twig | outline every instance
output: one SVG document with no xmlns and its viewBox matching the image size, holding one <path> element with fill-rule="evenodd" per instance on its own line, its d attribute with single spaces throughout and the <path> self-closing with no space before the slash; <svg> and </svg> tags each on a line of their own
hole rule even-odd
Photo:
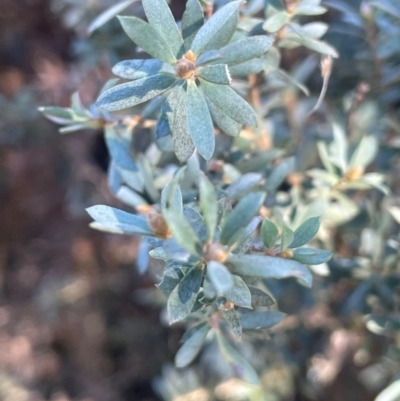
<svg viewBox="0 0 400 401">
<path fill-rule="evenodd" d="M 321 64 L 321 75 L 323 79 L 323 84 L 320 95 L 316 104 L 310 111 L 307 115 L 307 119 L 309 117 L 316 111 L 320 108 L 324 100 L 328 86 L 330 77 L 331 75 L 333 63 L 333 59 L 331 56 L 327 56 L 322 59 Z"/>
</svg>

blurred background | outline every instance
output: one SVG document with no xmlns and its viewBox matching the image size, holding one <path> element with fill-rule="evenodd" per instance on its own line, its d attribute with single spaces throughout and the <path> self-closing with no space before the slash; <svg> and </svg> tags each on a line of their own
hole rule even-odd
<svg viewBox="0 0 400 401">
<path fill-rule="evenodd" d="M 208 381 L 213 372 L 206 358 L 199 370 L 181 375 L 170 367 L 184 329 L 163 324 L 158 298 L 147 303 L 155 279 L 149 275 L 140 276 L 135 267 L 138 244 L 135 238 L 105 234 L 91 230 L 85 208 L 95 204 L 106 204 L 122 207 L 108 191 L 106 175 L 108 158 L 101 132 L 90 130 L 64 136 L 36 110 L 43 105 L 70 106 L 70 96 L 78 90 L 85 105 L 92 103 L 105 81 L 112 76 L 110 66 L 133 55 L 135 48 L 114 20 L 88 38 L 87 27 L 98 14 L 115 2 L 110 0 L 0 0 L 0 401 L 137 401 L 162 401 L 159 389 L 177 386 L 182 377 L 195 389 Z M 264 368 L 263 379 L 267 400 L 371 401 L 389 381 L 398 365 L 382 365 L 382 358 L 394 340 L 367 331 L 361 318 L 350 317 L 345 313 L 359 303 L 355 290 L 359 285 L 343 266 L 338 266 L 330 280 L 317 277 L 313 295 L 289 280 L 284 284 L 284 296 L 279 301 L 280 309 L 291 315 L 272 344 L 262 338 L 258 344 L 261 354 L 268 347 L 275 347 L 268 359 L 273 362 Z M 360 79 L 351 59 L 361 39 L 343 42 L 343 36 L 330 37 L 334 45 L 345 52 L 335 73 L 336 79 L 329 92 L 333 99 L 354 88 Z M 228 382 L 228 387 L 218 387 L 215 397 L 219 400 L 234 400 L 231 389 L 241 390 L 236 382 Z M 206 390 L 172 398 L 176 401 L 201 401 L 210 399 Z M 297 51 L 283 53 L 283 66 L 289 70 L 304 53 Z M 180 20 L 185 4 L 185 0 L 173 0 L 171 7 L 176 18 Z M 317 96 L 321 85 L 319 74 L 308 79 L 312 93 Z M 337 238 L 338 251 L 344 256 L 352 256 L 339 234 Z M 131 5 L 128 11 L 141 16 L 140 3 Z M 329 13 L 325 20 L 335 18 L 336 13 Z M 301 324 L 295 314 L 303 316 Z"/>
</svg>

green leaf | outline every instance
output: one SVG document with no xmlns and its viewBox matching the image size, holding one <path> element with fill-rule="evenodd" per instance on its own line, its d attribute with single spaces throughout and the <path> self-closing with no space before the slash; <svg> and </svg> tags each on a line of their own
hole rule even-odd
<svg viewBox="0 0 400 401">
<path fill-rule="evenodd" d="M 207 239 L 211 241 L 213 240 L 216 226 L 218 221 L 218 207 L 217 198 L 214 186 L 212 184 L 204 174 L 201 174 L 199 183 L 200 201 L 200 206 L 207 228 Z"/>
<path fill-rule="evenodd" d="M 291 157 L 281 161 L 277 166 L 276 165 L 267 179 L 266 190 L 268 191 L 272 191 L 279 187 L 289 174 L 295 171 L 296 166 L 295 157 Z"/>
<path fill-rule="evenodd" d="M 118 14 L 124 10 L 136 0 L 126 0 L 117 3 L 114 5 L 108 8 L 92 21 L 87 30 L 89 35 L 112 19 Z"/>
<path fill-rule="evenodd" d="M 230 200 L 243 197 L 252 191 L 261 184 L 263 178 L 262 174 L 256 173 L 248 173 L 241 176 L 225 189 L 226 197 L 227 200 Z"/>
<path fill-rule="evenodd" d="M 249 288 L 251 295 L 251 305 L 255 307 L 270 306 L 274 305 L 275 303 L 274 299 L 267 293 L 258 288 L 253 286 L 249 286 L 248 288 Z"/>
<path fill-rule="evenodd" d="M 324 35 L 327 31 L 329 27 L 329 25 L 325 23 L 319 22 L 312 22 L 302 26 L 302 29 L 305 35 L 314 39 L 318 39 Z"/>
<path fill-rule="evenodd" d="M 183 214 L 173 209 L 163 209 L 163 215 L 166 220 L 175 240 L 184 248 L 188 251 L 193 255 L 201 255 L 202 251 L 202 248 L 196 235 L 189 223 L 186 219 Z"/>
<path fill-rule="evenodd" d="M 228 216 L 223 225 L 220 240 L 222 244 L 227 244 L 237 231 L 241 229 L 246 227 L 259 210 L 263 203 L 265 199 L 265 193 L 260 192 L 256 192 L 248 195 L 239 201 L 239 202 L 233 210 Z"/>
<path fill-rule="evenodd" d="M 281 322 L 286 315 L 279 311 L 261 311 L 257 312 L 253 312 L 240 315 L 240 321 L 243 329 L 264 329 L 272 327 Z"/>
<path fill-rule="evenodd" d="M 246 75 L 256 74 L 262 71 L 263 71 L 266 66 L 266 61 L 263 59 L 255 59 L 230 67 L 229 70 L 232 76 L 248 76 Z"/>
<path fill-rule="evenodd" d="M 203 270 L 201 265 L 194 265 L 188 272 L 177 287 L 172 292 L 168 300 L 167 306 L 170 322 L 172 324 L 185 318 L 189 315 L 195 303 L 201 284 L 203 277 Z"/>
<path fill-rule="evenodd" d="M 279 230 L 277 225 L 272 221 L 268 219 L 265 219 L 262 224 L 261 229 L 261 235 L 263 242 L 268 249 L 272 249 L 273 248 L 275 244 L 279 234 Z"/>
<path fill-rule="evenodd" d="M 231 346 L 223 336 L 223 335 L 220 331 L 216 331 L 218 344 L 222 354 L 231 367 L 234 374 L 239 378 L 247 382 L 257 385 L 259 385 L 259 381 L 257 373 L 254 370 L 242 356 L 234 349 Z"/>
<path fill-rule="evenodd" d="M 274 33 L 280 30 L 290 19 L 290 15 L 285 11 L 281 11 L 270 17 L 269 17 L 263 25 L 263 29 L 268 32 Z"/>
<path fill-rule="evenodd" d="M 291 277 L 294 277 L 300 280 L 302 284 L 308 287 L 311 287 L 312 281 L 312 275 L 306 267 L 297 261 L 283 258 L 252 254 L 252 255 L 235 254 L 229 256 L 227 263 L 233 273 L 251 277 L 274 278 L 279 279 Z"/>
<path fill-rule="evenodd" d="M 169 182 L 164 188 L 161 194 L 161 205 L 162 209 L 170 208 L 182 213 L 183 209 L 182 194 L 179 186 L 174 184 L 173 182 Z"/>
<path fill-rule="evenodd" d="M 149 23 L 159 34 L 165 41 L 173 54 L 176 58 L 180 58 L 185 51 L 182 37 L 170 9 L 165 0 L 142 0 L 144 10 Z"/>
<path fill-rule="evenodd" d="M 376 137 L 372 136 L 366 136 L 361 139 L 359 144 L 353 154 L 350 161 L 349 166 L 349 170 L 358 167 L 365 167 L 369 165 L 374 159 L 378 151 L 379 145 Z"/>
<path fill-rule="evenodd" d="M 193 153 L 195 148 L 189 133 L 187 120 L 186 87 L 186 83 L 173 89 L 169 97 L 168 95 L 166 108 L 171 110 L 166 112 L 169 123 L 169 125 L 172 129 L 174 151 L 179 161 L 183 163 L 189 159 Z"/>
<path fill-rule="evenodd" d="M 209 82 L 224 85 L 231 85 L 231 79 L 227 64 L 216 64 L 214 65 L 208 65 L 197 70 L 198 76 Z"/>
<path fill-rule="evenodd" d="M 174 64 L 177 60 L 175 56 L 170 49 L 167 43 L 154 27 L 140 19 L 135 17 L 119 17 L 120 22 L 124 30 L 129 37 L 134 42 L 150 55 L 155 58 L 170 64 Z"/>
<path fill-rule="evenodd" d="M 243 125 L 253 126 L 257 127 L 257 116 L 253 108 L 232 89 L 228 86 L 209 83 L 205 80 L 201 80 L 201 87 L 206 96 L 227 115 L 234 120 Z"/>
<path fill-rule="evenodd" d="M 194 38 L 199 30 L 204 24 L 204 12 L 202 6 L 198 0 L 188 0 L 186 4 L 186 8 L 182 18 L 182 34 L 184 42 L 186 49 L 190 49 Z"/>
<path fill-rule="evenodd" d="M 240 322 L 239 317 L 235 309 L 228 309 L 230 310 L 225 310 L 223 316 L 224 321 L 227 323 L 234 333 L 236 335 L 240 337 L 242 334 L 242 327 Z"/>
<path fill-rule="evenodd" d="M 313 5 L 305 4 L 304 5 L 300 4 L 296 6 L 294 11 L 294 15 L 310 15 L 310 16 L 323 14 L 328 10 L 325 8 L 317 5 Z"/>
<path fill-rule="evenodd" d="M 192 44 L 191 49 L 196 56 L 197 56 L 205 49 L 208 44 L 218 33 L 222 28 L 224 24 L 235 12 L 240 6 L 242 4 L 242 0 L 238 0 L 229 3 L 223 7 L 218 10 L 200 29 L 197 33 L 193 40 Z"/>
<path fill-rule="evenodd" d="M 51 121 L 57 124 L 70 124 L 76 121 L 76 116 L 72 109 L 68 108 L 55 107 L 51 106 L 46 106 L 48 107 L 41 107 L 37 109 L 47 118 Z"/>
<path fill-rule="evenodd" d="M 185 205 L 183 209 L 183 211 L 184 215 L 191 226 L 193 230 L 196 234 L 201 243 L 202 243 L 206 240 L 207 236 L 207 229 L 203 218 L 198 211 L 186 205 Z"/>
<path fill-rule="evenodd" d="M 147 59 L 145 60 L 126 60 L 118 63 L 114 66 L 112 70 L 113 74 L 125 79 L 133 80 L 145 78 L 153 75 L 157 75 L 160 71 L 166 64 L 160 60 L 152 59 Z"/>
<path fill-rule="evenodd" d="M 86 210 L 90 216 L 94 219 L 97 224 L 93 224 L 92 227 L 100 230 L 110 230 L 111 232 L 132 234 L 147 235 L 153 236 L 154 234 L 147 222 L 144 218 L 128 213 L 118 209 L 103 205 L 97 205 L 87 208 Z"/>
<path fill-rule="evenodd" d="M 207 274 L 209 279 L 213 285 L 218 294 L 222 295 L 231 288 L 234 284 L 232 277 L 228 269 L 222 264 L 215 261 L 211 261 L 207 263 Z"/>
<path fill-rule="evenodd" d="M 242 278 L 236 275 L 232 275 L 233 280 L 234 284 L 230 289 L 225 292 L 224 296 L 236 305 L 241 307 L 248 308 L 252 309 L 251 302 L 251 294 L 249 289 L 247 285 Z"/>
<path fill-rule="evenodd" d="M 244 39 L 235 41 L 220 49 L 220 52 L 223 56 L 223 62 L 231 66 L 243 63 L 253 59 L 258 58 L 265 54 L 272 45 L 274 40 L 273 37 L 262 35 L 264 36 L 256 36 L 248 37 Z"/>
<path fill-rule="evenodd" d="M 290 244 L 290 248 L 296 248 L 306 244 L 316 235 L 319 229 L 320 225 L 320 217 L 313 217 L 308 219 L 297 228 L 294 233 L 294 237 L 292 243 Z"/>
<path fill-rule="evenodd" d="M 301 36 L 297 37 L 293 37 L 292 40 L 297 42 L 309 48 L 310 49 L 320 53 L 328 55 L 334 58 L 338 58 L 340 56 L 339 55 L 336 50 L 332 46 L 327 43 L 326 42 L 307 37 L 308 36 Z"/>
<path fill-rule="evenodd" d="M 190 136 L 197 150 L 206 160 L 210 160 L 214 152 L 215 144 L 214 129 L 210 114 L 205 100 L 203 96 L 195 83 L 196 82 L 188 81 L 187 100 L 187 119 Z"/>
<path fill-rule="evenodd" d="M 170 265 L 167 265 L 165 268 L 163 277 L 160 283 L 156 285 L 166 296 L 169 296 L 172 292 L 177 286 L 180 282 L 184 276 L 184 275 L 181 269 L 181 264 L 175 262 Z"/>
<path fill-rule="evenodd" d="M 222 57 L 221 53 L 217 50 L 211 50 L 201 54 L 197 59 L 195 63 L 197 67 L 198 66 L 202 66 L 201 65 L 210 63 L 222 59 Z"/>
<path fill-rule="evenodd" d="M 225 114 L 224 112 L 209 99 L 207 99 L 207 102 L 210 113 L 216 125 L 226 134 L 230 136 L 237 136 L 241 133 L 242 125 L 238 123 Z"/>
<path fill-rule="evenodd" d="M 183 368 L 189 365 L 196 357 L 199 353 L 205 341 L 207 335 L 211 327 L 207 324 L 202 326 L 189 337 L 184 343 L 178 351 L 175 357 L 175 364 L 177 368 Z"/>
<path fill-rule="evenodd" d="M 285 250 L 289 248 L 294 238 L 294 234 L 292 230 L 285 224 L 283 226 L 283 230 L 281 240 L 281 251 Z"/>
<path fill-rule="evenodd" d="M 237 29 L 239 21 L 239 9 L 237 9 L 226 21 L 221 27 L 217 34 L 211 39 L 203 51 L 217 50 L 221 48 L 227 44 L 232 40 L 235 33 Z"/>
<path fill-rule="evenodd" d="M 239 254 L 247 252 L 251 246 L 254 240 L 254 233 L 257 228 L 262 220 L 262 216 L 255 216 L 245 229 L 240 230 L 240 237 L 235 243 L 233 248 L 231 248 L 232 253 L 236 253 Z"/>
<path fill-rule="evenodd" d="M 101 94 L 96 103 L 97 106 L 109 111 L 115 111 L 125 109 L 147 101 L 165 92 L 176 80 L 174 77 L 162 74 L 158 74 L 131 82 L 118 85 Z"/>
<path fill-rule="evenodd" d="M 330 252 L 324 250 L 309 248 L 299 248 L 293 251 L 293 259 L 301 263 L 311 265 L 316 265 L 324 263 L 330 260 L 332 256 Z"/>
</svg>

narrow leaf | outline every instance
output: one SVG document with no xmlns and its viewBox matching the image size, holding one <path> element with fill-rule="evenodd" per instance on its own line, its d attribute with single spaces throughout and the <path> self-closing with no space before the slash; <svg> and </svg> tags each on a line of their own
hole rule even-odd
<svg viewBox="0 0 400 401">
<path fill-rule="evenodd" d="M 268 191 L 272 191 L 279 187 L 286 177 L 295 170 L 296 166 L 294 157 L 290 157 L 281 161 L 277 166 L 276 165 L 267 179 L 266 190 Z"/>
<path fill-rule="evenodd" d="M 131 40 L 135 42 L 139 46 L 150 55 L 155 58 L 170 64 L 174 64 L 176 61 L 176 57 L 170 49 L 167 43 L 154 27 L 138 18 L 130 16 L 131 17 L 119 17 L 120 22 L 124 30 Z"/>
<path fill-rule="evenodd" d="M 200 29 L 194 38 L 192 44 L 191 49 L 196 56 L 198 56 L 213 38 L 221 29 L 226 21 L 232 16 L 242 3 L 242 0 L 238 0 L 229 3 L 217 11 Z"/>
<path fill-rule="evenodd" d="M 239 64 L 230 67 L 229 70 L 232 76 L 245 76 L 253 74 L 256 74 L 262 71 L 263 71 L 266 66 L 266 62 L 265 59 L 254 59 L 249 61 Z"/>
<path fill-rule="evenodd" d="M 144 218 L 104 205 L 98 205 L 85 209 L 88 213 L 98 224 L 93 226 L 101 230 L 101 226 L 105 228 L 110 227 L 111 231 L 120 229 L 125 233 L 132 234 L 155 235 Z"/>
<path fill-rule="evenodd" d="M 210 160 L 214 152 L 215 144 L 214 129 L 210 114 L 205 100 L 195 83 L 190 81 L 188 84 L 187 97 L 187 119 L 190 136 L 197 150 L 206 160 Z"/>
<path fill-rule="evenodd" d="M 249 286 L 249 288 L 251 295 L 251 305 L 256 307 L 267 306 L 271 306 L 275 304 L 275 302 L 273 298 L 267 293 L 258 288 L 253 286 Z"/>
<path fill-rule="evenodd" d="M 309 248 L 299 248 L 293 251 L 293 259 L 298 261 L 298 262 L 310 265 L 316 265 L 324 263 L 330 260 L 333 255 L 329 252 L 324 250 Z"/>
<path fill-rule="evenodd" d="M 189 251 L 193 255 L 200 255 L 202 251 L 201 246 L 197 237 L 197 236 L 183 214 L 173 209 L 164 209 L 163 212 L 164 217 L 166 220 L 175 240 L 184 248 Z"/>
<path fill-rule="evenodd" d="M 198 69 L 198 76 L 209 82 L 224 85 L 231 85 L 231 79 L 227 64 L 216 64 L 214 65 L 208 65 L 204 67 Z"/>
<path fill-rule="evenodd" d="M 184 42 L 186 49 L 190 49 L 192 45 L 193 40 L 197 33 L 204 23 L 204 12 L 202 6 L 198 0 L 188 0 L 186 4 L 186 8 L 182 18 L 182 34 Z"/>
<path fill-rule="evenodd" d="M 229 215 L 225 221 L 221 233 L 220 240 L 222 244 L 227 244 L 231 238 L 235 235 L 237 231 L 241 229 L 246 227 L 259 210 L 263 203 L 265 198 L 265 193 L 257 192 L 248 195 L 242 199 L 240 201 Z"/>
<path fill-rule="evenodd" d="M 252 254 L 252 255 L 235 254 L 229 256 L 227 263 L 233 273 L 252 277 L 273 278 L 279 279 L 291 277 L 295 277 L 301 281 L 304 286 L 311 287 L 312 281 L 312 275 L 306 267 L 297 261 L 283 258 Z"/>
<path fill-rule="evenodd" d="M 309 16 L 324 14 L 327 10 L 326 8 L 316 5 L 299 4 L 299 5 L 295 7 L 294 14 L 295 15 L 311 15 Z"/>
<path fill-rule="evenodd" d="M 231 288 L 234 284 L 232 277 L 228 269 L 222 264 L 214 261 L 207 262 L 207 274 L 209 279 L 213 285 L 218 294 L 222 295 Z"/>
<path fill-rule="evenodd" d="M 277 225 L 272 221 L 268 219 L 265 219 L 262 224 L 261 229 L 261 236 L 264 243 L 267 248 L 269 249 L 273 248 L 275 244 L 279 234 L 279 230 Z"/>
<path fill-rule="evenodd" d="M 252 107 L 232 89 L 228 86 L 209 83 L 205 80 L 201 80 L 201 87 L 206 96 L 227 115 L 234 120 L 243 125 L 253 126 L 257 127 L 257 117 Z"/>
<path fill-rule="evenodd" d="M 205 175 L 201 173 L 200 178 L 199 186 L 200 198 L 200 206 L 207 228 L 207 239 L 211 241 L 213 240 L 216 226 L 218 221 L 218 206 L 216 193 L 214 187 Z"/>
<path fill-rule="evenodd" d="M 148 21 L 165 41 L 168 45 L 169 48 L 176 58 L 180 58 L 184 51 L 183 39 L 170 9 L 165 0 L 142 0 L 143 7 Z"/>
<path fill-rule="evenodd" d="M 249 289 L 247 285 L 241 277 L 236 275 L 232 275 L 234 283 L 230 289 L 225 292 L 224 296 L 236 305 L 242 307 L 247 308 L 251 308 L 251 294 Z"/>
<path fill-rule="evenodd" d="M 114 66 L 112 70 L 113 74 L 125 79 L 133 80 L 145 78 L 153 75 L 157 75 L 160 71 L 166 64 L 160 60 L 152 59 L 147 59 L 145 60 L 126 60 L 118 63 Z"/>
<path fill-rule="evenodd" d="M 216 106 L 209 98 L 207 102 L 209 109 L 210 113 L 216 125 L 226 134 L 230 136 L 238 136 L 242 129 L 242 125 L 237 122 L 228 116 L 217 106 Z"/>
<path fill-rule="evenodd" d="M 203 271 L 200 265 L 193 266 L 181 281 L 179 285 L 173 290 L 168 300 L 167 308 L 170 320 L 170 325 L 185 318 L 189 315 L 195 303 L 201 284 L 203 277 Z"/>
<path fill-rule="evenodd" d="M 222 354 L 231 367 L 234 374 L 239 378 L 247 382 L 257 385 L 259 385 L 258 375 L 245 359 L 229 344 L 220 331 L 218 331 L 217 336 L 218 344 Z"/>
<path fill-rule="evenodd" d="M 361 139 L 359 144 L 353 154 L 350 161 L 349 170 L 357 167 L 365 167 L 369 165 L 374 159 L 378 151 L 378 143 L 377 139 L 373 136 L 366 136 Z"/>
<path fill-rule="evenodd" d="M 136 0 L 126 0 L 119 2 L 112 6 L 108 8 L 92 21 L 87 30 L 89 35 L 99 28 L 105 24 L 117 15 L 124 10 Z"/>
<path fill-rule="evenodd" d="M 108 90 L 101 95 L 97 101 L 96 105 L 108 111 L 113 111 L 125 109 L 147 101 L 164 92 L 177 80 L 174 77 L 162 74 L 158 74 L 150 77 L 139 79 L 135 81 L 118 85 Z"/>
<path fill-rule="evenodd" d="M 283 226 L 283 230 L 281 240 L 281 251 L 286 250 L 291 244 L 294 238 L 294 234 L 292 230 L 285 224 Z"/>
<path fill-rule="evenodd" d="M 223 317 L 226 323 L 227 323 L 234 333 L 236 335 L 240 337 L 242 334 L 242 328 L 239 317 L 235 309 L 230 309 L 224 311 Z"/>
<path fill-rule="evenodd" d="M 290 248 L 296 248 L 306 244 L 316 235 L 319 229 L 320 225 L 320 217 L 315 217 L 308 219 L 295 230 L 294 234 L 294 238 L 291 244 L 290 243 Z"/>
<path fill-rule="evenodd" d="M 290 17 L 290 15 L 285 11 L 281 11 L 272 16 L 266 20 L 266 21 L 263 25 L 263 29 L 268 32 L 274 33 L 278 31 L 289 21 Z"/>
<path fill-rule="evenodd" d="M 231 66 L 237 65 L 253 59 L 258 58 L 265 54 L 272 45 L 274 41 L 274 37 L 262 35 L 264 36 L 256 36 L 248 37 L 244 39 L 232 42 L 226 46 L 218 51 L 223 55 L 223 62 Z"/>
<path fill-rule="evenodd" d="M 243 329 L 264 329 L 272 327 L 281 322 L 286 315 L 279 311 L 262 311 L 258 312 L 253 312 L 240 315 L 240 321 Z"/>
<path fill-rule="evenodd" d="M 221 28 L 213 38 L 209 41 L 207 45 L 204 49 L 204 51 L 217 50 L 228 44 L 232 39 L 237 29 L 239 21 L 239 9 L 237 9 L 225 22 L 221 27 Z"/>
<path fill-rule="evenodd" d="M 175 357 L 175 364 L 177 368 L 183 368 L 189 365 L 196 357 L 199 353 L 210 329 L 210 325 L 205 325 L 201 327 L 188 338 L 178 351 Z"/>
</svg>

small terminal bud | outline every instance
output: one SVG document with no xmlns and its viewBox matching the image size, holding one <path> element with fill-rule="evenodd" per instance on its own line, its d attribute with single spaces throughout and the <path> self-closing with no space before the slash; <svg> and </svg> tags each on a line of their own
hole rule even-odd
<svg viewBox="0 0 400 401">
<path fill-rule="evenodd" d="M 206 245 L 204 251 L 204 257 L 206 261 L 215 261 L 220 263 L 224 263 L 227 260 L 228 254 L 224 246 L 218 243 L 213 244 L 213 243 Z"/>
<path fill-rule="evenodd" d="M 286 259 L 290 259 L 293 258 L 293 252 L 289 249 L 287 249 L 277 254 L 276 256 Z"/>
<path fill-rule="evenodd" d="M 189 51 L 176 63 L 175 68 L 177 74 L 180 78 L 189 79 L 193 78 L 195 74 L 196 68 L 196 67 L 194 63 L 195 61 L 195 57 L 192 51 Z"/>
<path fill-rule="evenodd" d="M 162 214 L 155 210 L 156 209 L 151 209 L 146 213 L 147 220 L 150 226 L 158 238 L 166 239 L 171 237 L 171 233 L 168 225 Z"/>
<path fill-rule="evenodd" d="M 345 176 L 346 180 L 351 181 L 355 181 L 359 179 L 363 176 L 364 172 L 364 167 L 360 166 L 358 166 L 348 171 Z"/>
</svg>

